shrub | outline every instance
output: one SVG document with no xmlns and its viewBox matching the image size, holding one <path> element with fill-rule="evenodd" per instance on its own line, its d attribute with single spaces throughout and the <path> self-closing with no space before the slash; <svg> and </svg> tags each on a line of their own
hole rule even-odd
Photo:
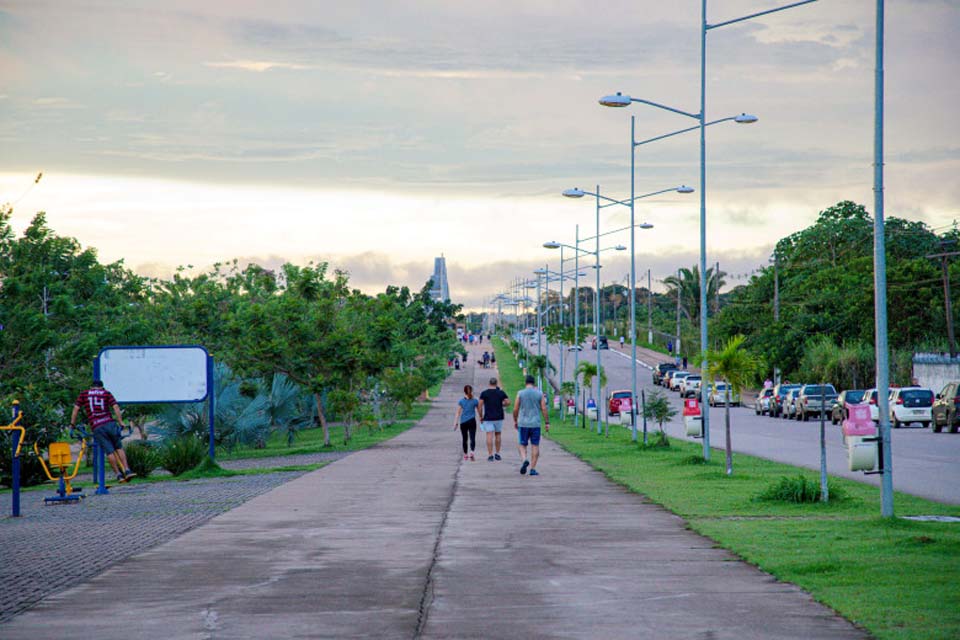
<svg viewBox="0 0 960 640">
<path fill-rule="evenodd" d="M 680 462 L 680 464 L 689 465 L 707 465 L 711 463 L 701 454 L 695 454 L 688 456 L 684 457 Z"/>
<path fill-rule="evenodd" d="M 148 477 L 161 463 L 161 458 L 160 454 L 153 445 L 145 442 L 132 442 L 124 448 L 130 469 L 140 477 Z"/>
<path fill-rule="evenodd" d="M 757 499 L 764 501 L 773 501 L 795 503 L 799 504 L 806 503 L 814 503 L 820 501 L 821 495 L 819 481 L 799 475 L 794 478 L 783 476 L 776 483 L 772 484 L 757 496 Z M 828 489 L 830 500 L 841 500 L 845 498 L 845 491 L 835 487 L 828 482 Z"/>
<path fill-rule="evenodd" d="M 178 476 L 194 468 L 202 462 L 207 453 L 207 444 L 200 439 L 191 435 L 185 435 L 169 441 L 163 447 L 160 454 L 160 465 L 174 476 Z"/>
</svg>

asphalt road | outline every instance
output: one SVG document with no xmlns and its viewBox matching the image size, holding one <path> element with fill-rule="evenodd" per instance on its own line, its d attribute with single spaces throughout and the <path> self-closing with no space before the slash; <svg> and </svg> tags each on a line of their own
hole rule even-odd
<svg viewBox="0 0 960 640">
<path fill-rule="evenodd" d="M 895 490 L 950 504 L 960 504 L 960 434 L 937 433 L 915 426 L 892 431 L 893 479 Z M 802 422 L 757 416 L 751 403 L 748 407 L 731 407 L 731 426 L 734 451 L 813 469 L 819 470 L 819 421 Z M 843 444 L 840 428 L 826 423 L 828 473 L 879 485 L 879 476 L 847 471 L 847 449 Z M 601 361 L 608 378 L 608 389 L 629 389 L 631 384 L 630 346 L 626 345 L 623 352 L 611 342 L 611 350 L 601 351 Z M 643 387 L 648 393 L 662 388 L 652 384 L 651 366 L 668 358 L 651 352 L 638 353 L 638 390 Z M 725 445 L 723 406 L 710 409 L 710 438 L 712 447 L 723 449 Z M 671 436 L 690 439 L 685 434 L 680 416 L 664 427 Z M 596 351 L 589 349 L 589 337 L 579 357 L 595 361 Z M 568 352 L 565 367 L 568 380 L 573 369 L 574 354 Z M 681 401 L 677 392 L 666 392 L 679 410 Z M 550 348 L 552 360 L 558 366 L 556 345 Z"/>
</svg>

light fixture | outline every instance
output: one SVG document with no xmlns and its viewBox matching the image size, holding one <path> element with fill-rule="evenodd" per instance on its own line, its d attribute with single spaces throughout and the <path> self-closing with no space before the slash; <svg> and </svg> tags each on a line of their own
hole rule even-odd
<svg viewBox="0 0 960 640">
<path fill-rule="evenodd" d="M 563 196 L 571 198 L 580 198 L 585 195 L 584 191 L 578 188 L 574 188 L 572 189 L 567 189 L 562 192 Z"/>
<path fill-rule="evenodd" d="M 742 124 L 749 124 L 754 123 L 758 121 L 758 117 L 754 115 L 743 113 L 739 115 L 734 117 L 734 122 Z"/>
<path fill-rule="evenodd" d="M 684 185 L 682 185 L 676 189 L 677 192 L 683 194 L 687 194 L 692 193 L 696 190 L 694 188 Z"/>
<path fill-rule="evenodd" d="M 618 91 L 615 95 L 608 95 L 603 97 L 598 101 L 601 105 L 609 107 L 626 107 L 630 105 L 632 101 L 631 97 L 629 95 L 625 95 Z"/>
<path fill-rule="evenodd" d="M 555 249 L 560 248 L 561 244 L 556 241 L 550 241 L 543 243 L 543 247 L 549 249 Z"/>
</svg>

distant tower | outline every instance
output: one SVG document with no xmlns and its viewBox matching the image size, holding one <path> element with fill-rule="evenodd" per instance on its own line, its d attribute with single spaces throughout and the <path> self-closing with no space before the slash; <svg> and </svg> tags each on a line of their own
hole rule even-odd
<svg viewBox="0 0 960 640">
<path fill-rule="evenodd" d="M 439 301 L 449 301 L 450 299 L 445 260 L 445 256 L 435 258 L 434 272 L 432 276 L 433 286 L 430 292 L 432 298 Z"/>
</svg>

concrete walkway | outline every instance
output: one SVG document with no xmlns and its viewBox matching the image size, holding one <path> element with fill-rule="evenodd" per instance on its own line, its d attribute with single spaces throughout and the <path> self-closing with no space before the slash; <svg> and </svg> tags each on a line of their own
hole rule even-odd
<svg viewBox="0 0 960 640">
<path fill-rule="evenodd" d="M 866 638 L 861 632 L 793 586 L 780 583 L 687 530 L 681 519 L 613 484 L 550 442 L 545 442 L 539 477 L 519 476 L 512 420 L 506 421 L 504 461 L 488 463 L 482 438 L 477 462 L 462 461 L 459 432 L 453 430 L 455 403 L 465 382 L 481 391 L 492 372 L 470 364 L 452 376 L 421 425 L 375 448 L 359 452 L 258 497 L 175 540 L 125 560 L 88 582 L 49 598 L 0 627 L 2 639 L 71 638 L 506 638 Z"/>
</svg>

